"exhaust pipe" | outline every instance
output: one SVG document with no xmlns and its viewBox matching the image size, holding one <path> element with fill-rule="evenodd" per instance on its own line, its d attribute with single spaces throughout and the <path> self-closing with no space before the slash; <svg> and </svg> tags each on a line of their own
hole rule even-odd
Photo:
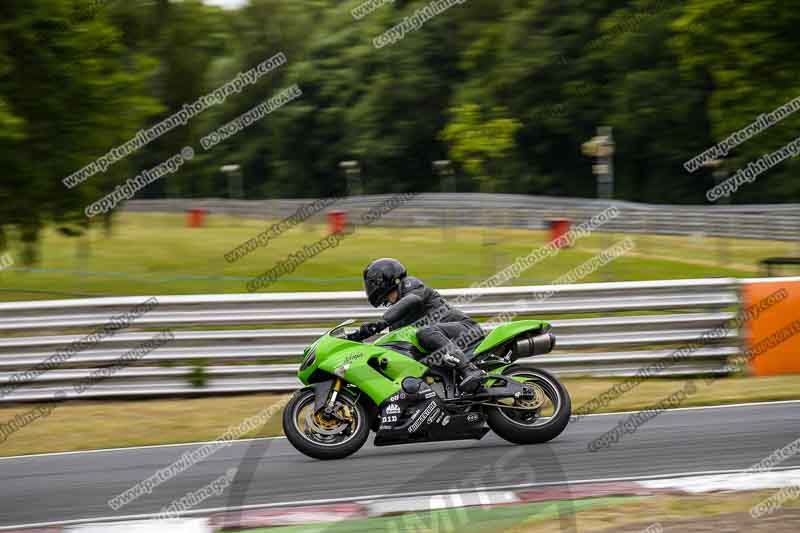
<svg viewBox="0 0 800 533">
<path fill-rule="evenodd" d="M 556 342 L 556 338 L 554 334 L 548 332 L 536 335 L 528 335 L 518 339 L 514 342 L 512 350 L 515 358 L 535 356 L 548 353 L 554 349 Z"/>
</svg>

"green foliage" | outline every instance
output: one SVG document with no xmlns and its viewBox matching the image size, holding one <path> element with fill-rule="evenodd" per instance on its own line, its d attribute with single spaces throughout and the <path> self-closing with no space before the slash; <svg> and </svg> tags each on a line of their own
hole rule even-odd
<svg viewBox="0 0 800 533">
<path fill-rule="evenodd" d="M 193 366 L 191 371 L 187 377 L 190 385 L 196 388 L 202 388 L 207 386 L 208 382 L 209 376 L 206 370 L 207 363 L 200 363 Z"/>
<path fill-rule="evenodd" d="M 705 107 L 702 111 L 709 123 L 709 147 L 756 120 L 761 114 L 770 112 L 800 96 L 800 82 L 797 77 L 800 59 L 797 55 L 797 32 L 800 16 L 792 3 L 779 0 L 763 0 L 744 2 L 729 0 L 691 0 L 673 23 L 675 48 L 679 51 L 680 66 L 686 79 L 702 80 L 705 84 Z M 800 165 L 795 157 L 773 169 L 737 193 L 736 202 L 797 201 L 800 196 L 800 181 L 795 177 Z M 739 168 L 762 155 L 777 150 L 797 137 L 800 124 L 800 114 L 796 113 L 741 145 L 729 154 L 731 169 Z"/>
<path fill-rule="evenodd" d="M 157 100 L 149 96 L 146 84 L 156 65 L 152 59 L 125 48 L 120 41 L 120 33 L 108 20 L 106 11 L 86 13 L 78 10 L 81 3 L 76 0 L 5 0 L 0 9 L 0 68 L 4 73 L 0 82 L 0 125 L 4 131 L 0 140 L 0 158 L 4 172 L 0 187 L 0 226 L 13 228 L 23 245 L 22 260 L 29 265 L 36 260 L 36 243 L 41 226 L 49 220 L 82 228 L 87 224 L 83 210 L 88 201 L 122 177 L 125 167 L 121 165 L 75 189 L 66 190 L 61 180 L 134 133 L 159 107 Z"/>
<path fill-rule="evenodd" d="M 594 196 L 595 179 L 580 147 L 600 125 L 613 126 L 616 140 L 616 198 L 649 202 L 700 203 L 714 180 L 706 170 L 688 174 L 682 164 L 757 118 L 799 96 L 795 32 L 800 15 L 782 0 L 686 0 L 600 0 L 589 3 L 579 0 L 474 0 L 453 6 L 392 44 L 376 50 L 372 40 L 430 3 L 426 0 L 396 0 L 355 21 L 349 11 L 357 2 L 254 0 L 238 11 L 223 10 L 196 0 L 4 0 L 0 8 L 0 156 L 4 172 L 0 187 L 0 247 L 9 239 L 24 243 L 22 258 L 33 263 L 40 229 L 50 221 L 79 237 L 88 225 L 82 209 L 140 171 L 155 166 L 188 144 L 199 156 L 177 174 L 150 184 L 138 197 L 227 196 L 227 178 L 219 168 L 231 162 L 242 166 L 245 198 L 325 196 L 344 192 L 345 180 L 337 163 L 351 158 L 360 161 L 365 193 L 442 189 L 430 162 L 448 157 L 459 163 L 456 190 Z M 201 96 L 281 51 L 289 63 L 71 190 L 60 180 Z M 207 152 L 199 148 L 199 138 L 296 82 L 304 95 Z M 800 181 L 793 177 L 798 161 L 790 159 L 738 191 L 734 202 L 780 202 L 800 199 Z M 730 172 L 792 140 L 800 122 L 800 112 L 730 152 Z"/>
<path fill-rule="evenodd" d="M 490 191 L 494 183 L 494 178 L 487 174 L 491 166 L 507 155 L 514 145 L 514 135 L 521 125 L 518 120 L 505 118 L 484 119 L 480 107 L 476 104 L 469 104 L 453 108 L 453 118 L 440 137 L 451 145 L 450 154 L 452 159 L 462 164 L 465 170 L 477 178 L 481 183 L 481 190 Z M 505 113 L 501 108 L 493 111 L 499 115 Z"/>
</svg>

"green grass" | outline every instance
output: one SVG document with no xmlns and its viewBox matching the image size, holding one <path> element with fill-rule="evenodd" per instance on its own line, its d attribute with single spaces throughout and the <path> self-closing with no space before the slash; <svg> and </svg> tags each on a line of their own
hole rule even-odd
<svg viewBox="0 0 800 533">
<path fill-rule="evenodd" d="M 749 515 L 749 509 L 777 493 L 777 488 L 758 491 L 709 493 L 705 494 L 660 494 L 644 497 L 622 499 L 614 506 L 599 505 L 587 508 L 575 507 L 575 530 L 584 533 L 608 533 L 615 532 L 642 533 L 655 524 L 659 524 L 665 532 L 716 533 L 722 531 L 731 532 L 736 531 L 760 533 L 796 533 L 800 520 L 797 510 L 800 504 L 797 500 L 786 501 L 782 509 L 767 517 L 755 519 Z M 498 533 L 562 533 L 564 529 L 561 519 L 549 519 L 497 530 Z"/>
<path fill-rule="evenodd" d="M 106 236 L 98 225 L 90 231 L 88 257 L 80 258 L 78 239 L 70 239 L 49 228 L 44 231 L 40 248 L 40 262 L 30 270 L 15 266 L 0 273 L 0 300 L 24 300 L 99 295 L 188 294 L 245 292 L 246 278 L 256 277 L 299 248 L 326 235 L 325 225 L 305 225 L 291 230 L 231 265 L 222 255 L 267 227 L 270 222 L 211 215 L 205 228 L 186 228 L 182 214 L 120 214 L 111 236 Z M 547 232 L 516 229 L 493 229 L 496 245 L 484 246 L 484 230 L 477 228 L 450 228 L 446 234 L 440 229 L 362 228 L 335 248 L 324 251 L 266 289 L 272 291 L 359 290 L 362 267 L 375 257 L 390 256 L 401 258 L 414 274 L 441 288 L 468 286 L 547 243 Z M 715 251 L 719 240 L 682 237 L 632 235 L 637 244 L 635 250 L 581 281 L 636 280 L 756 275 L 758 259 L 774 255 L 794 255 L 795 245 L 776 241 L 725 240 L 730 255 L 724 266 L 718 266 Z M 575 248 L 564 251 L 532 267 L 514 282 L 518 284 L 548 283 L 625 236 L 597 234 L 581 239 Z M 19 258 L 19 250 L 11 250 Z"/>
</svg>

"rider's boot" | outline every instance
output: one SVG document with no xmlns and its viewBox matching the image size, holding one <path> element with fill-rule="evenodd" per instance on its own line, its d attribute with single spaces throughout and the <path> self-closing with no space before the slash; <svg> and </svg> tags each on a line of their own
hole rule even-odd
<svg viewBox="0 0 800 533">
<path fill-rule="evenodd" d="M 461 379 L 459 389 L 464 392 L 471 394 L 478 392 L 482 385 L 482 378 L 486 376 L 486 373 L 471 362 L 464 361 L 456 367 Z"/>
<path fill-rule="evenodd" d="M 458 373 L 461 380 L 459 384 L 459 389 L 464 392 L 471 394 L 479 390 L 481 383 L 481 378 L 487 374 L 475 365 L 467 360 L 463 352 L 456 345 L 451 345 L 447 347 L 436 351 L 421 361 L 426 364 L 446 367 L 455 368 Z"/>
</svg>

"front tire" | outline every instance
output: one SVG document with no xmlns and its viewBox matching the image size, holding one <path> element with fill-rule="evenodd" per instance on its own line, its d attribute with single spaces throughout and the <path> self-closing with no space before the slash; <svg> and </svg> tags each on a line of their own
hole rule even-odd
<svg viewBox="0 0 800 533">
<path fill-rule="evenodd" d="M 349 456 L 359 450 L 367 440 L 370 426 L 364 406 L 343 389 L 337 397 L 335 411 L 339 418 L 323 418 L 314 413 L 315 392 L 311 389 L 301 389 L 295 393 L 285 407 L 283 415 L 283 427 L 285 436 L 297 450 L 310 457 L 322 460 L 340 459 Z"/>
<path fill-rule="evenodd" d="M 504 370 L 503 375 L 515 378 L 520 381 L 531 382 L 538 385 L 553 405 L 553 412 L 547 421 L 539 416 L 536 410 L 527 415 L 525 411 L 495 407 L 486 407 L 488 426 L 502 438 L 516 444 L 531 444 L 548 442 L 561 434 L 569 422 L 571 414 L 571 401 L 568 391 L 552 374 L 543 370 L 515 365 Z"/>
</svg>

